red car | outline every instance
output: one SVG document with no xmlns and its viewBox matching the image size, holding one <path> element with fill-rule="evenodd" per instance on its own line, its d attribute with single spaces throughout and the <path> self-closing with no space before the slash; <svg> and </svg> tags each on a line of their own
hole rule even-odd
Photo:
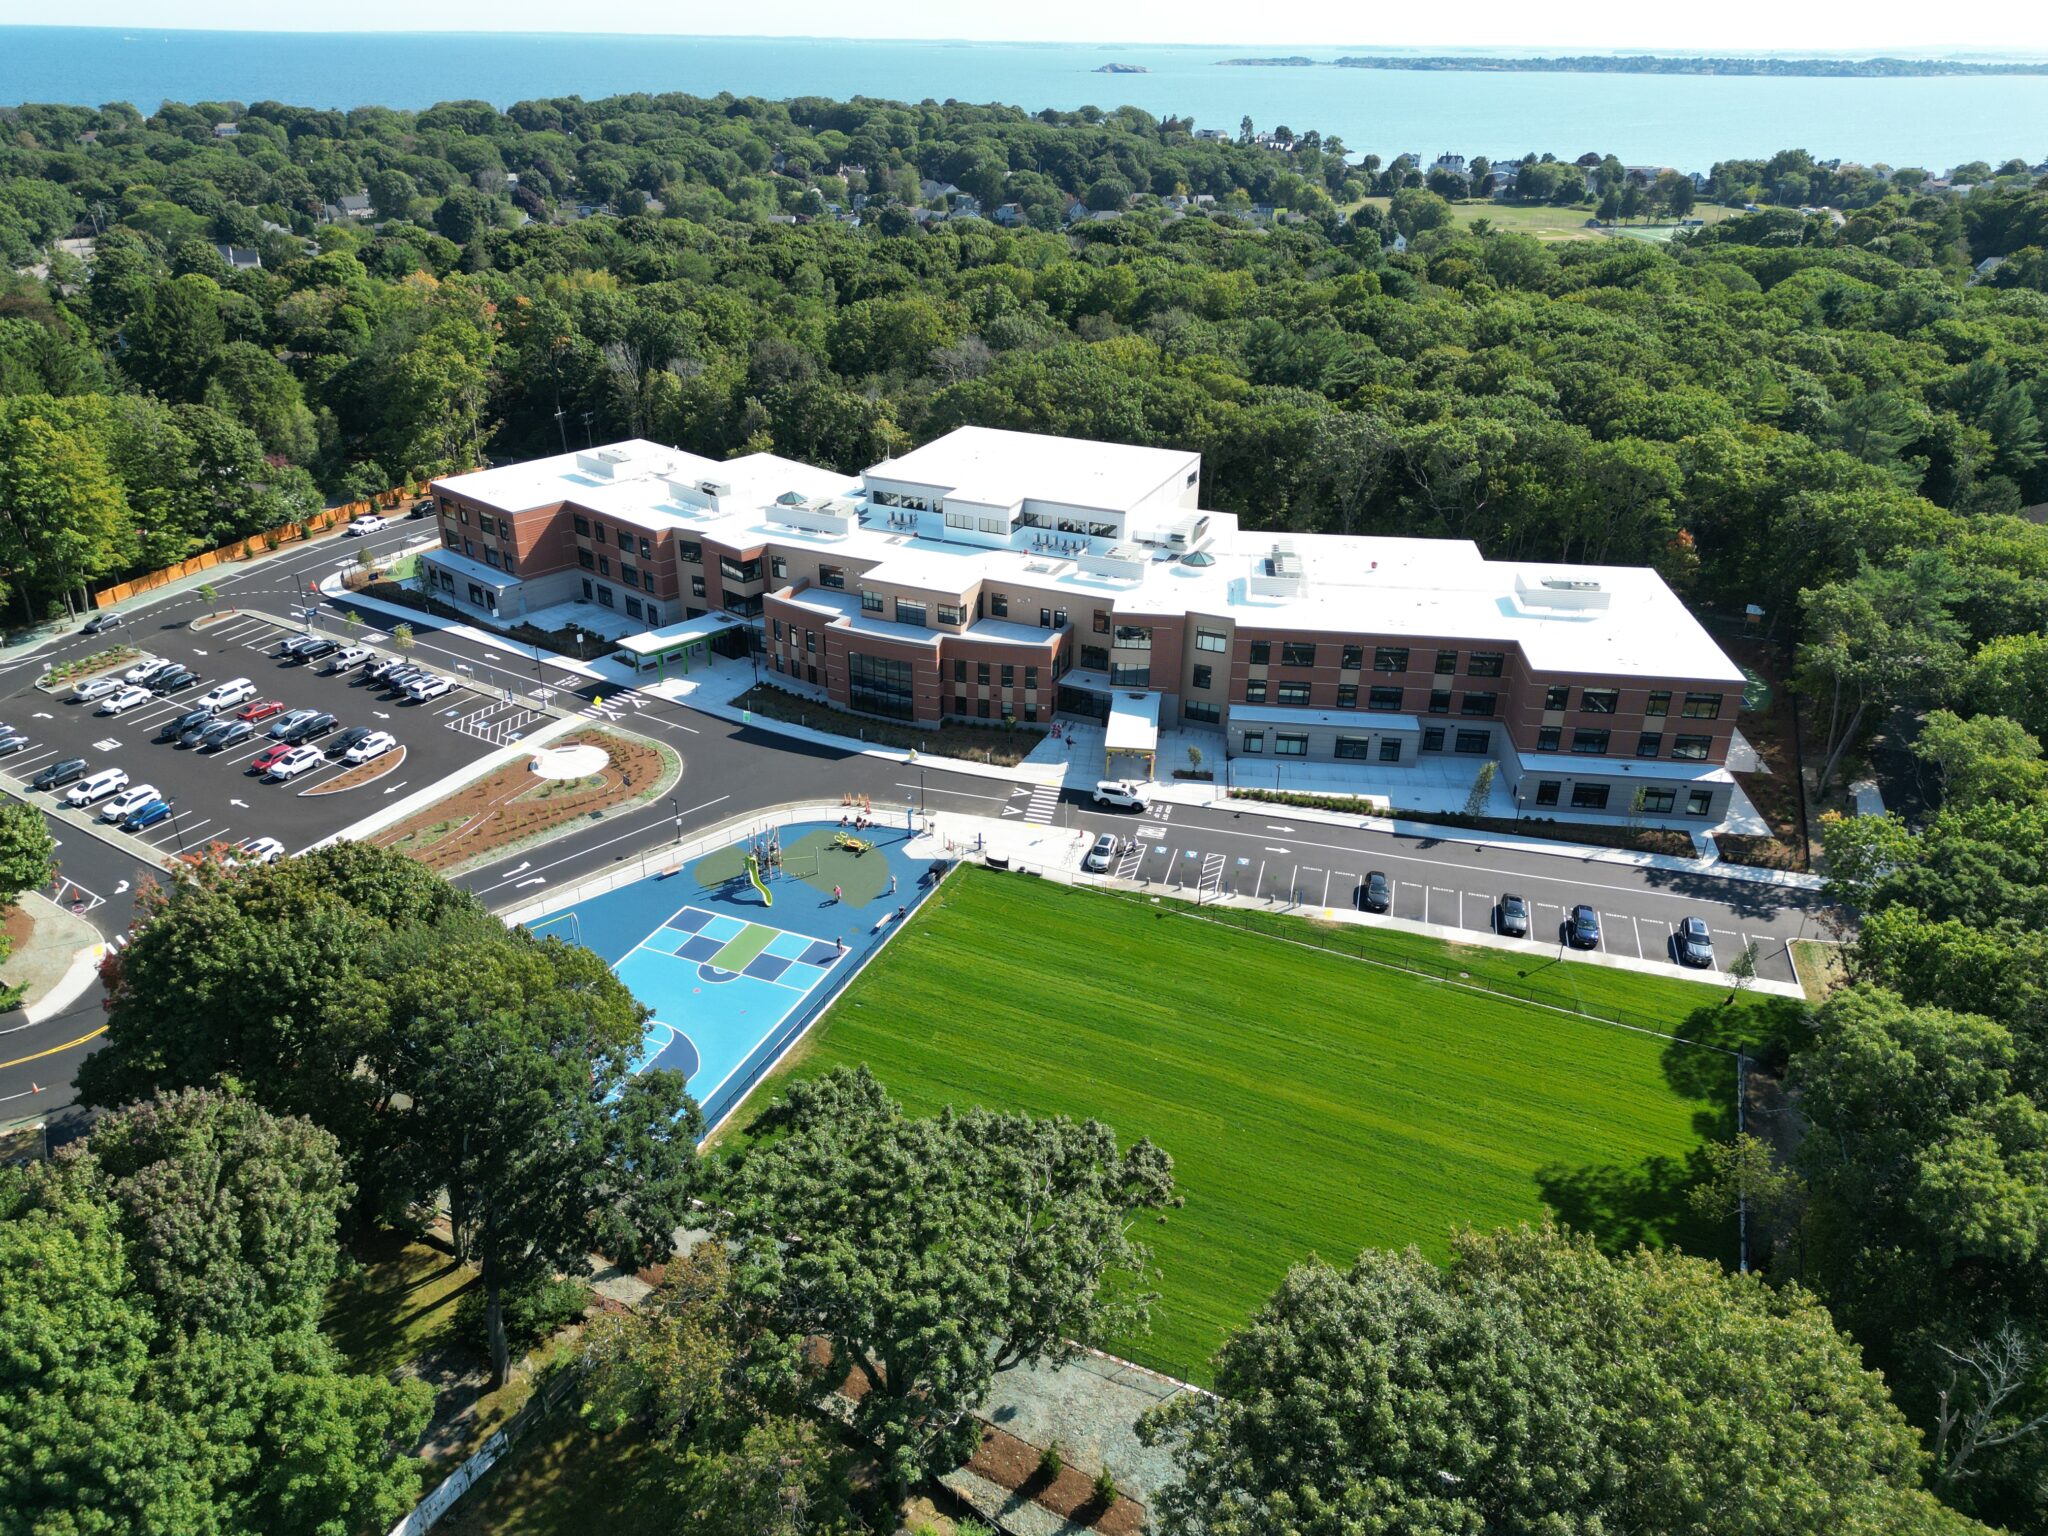
<svg viewBox="0 0 2048 1536">
<path fill-rule="evenodd" d="M 283 711 L 285 707 L 283 701 L 275 699 L 260 699 L 249 704 L 238 713 L 237 718 L 247 722 L 255 722 L 267 719 Z"/>
<path fill-rule="evenodd" d="M 265 773 L 278 761 L 296 749 L 295 743 L 280 742 L 261 752 L 247 764 L 247 771 L 259 775 Z"/>
</svg>

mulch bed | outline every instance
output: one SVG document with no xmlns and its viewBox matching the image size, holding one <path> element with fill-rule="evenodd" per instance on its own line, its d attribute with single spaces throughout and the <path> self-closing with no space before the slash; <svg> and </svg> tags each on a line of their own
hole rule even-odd
<svg viewBox="0 0 2048 1536">
<path fill-rule="evenodd" d="M 1750 866 L 1795 871 L 1805 868 L 1796 846 L 1774 837 L 1748 837 L 1717 834 L 1714 840 L 1724 861 Z"/>
<path fill-rule="evenodd" d="M 652 745 L 593 730 L 574 733 L 554 745 L 589 743 L 604 748 L 612 761 L 596 783 L 563 788 L 543 798 L 538 792 L 550 782 L 536 778 L 525 760 L 509 764 L 418 811 L 374 837 L 379 846 L 396 847 L 433 869 L 444 869 L 631 800 L 660 777 L 664 759 Z"/>
<path fill-rule="evenodd" d="M 0 914 L 0 932 L 4 932 L 10 953 L 18 953 L 31 937 L 34 926 L 34 916 L 19 905 L 5 908 L 4 914 Z"/>
<path fill-rule="evenodd" d="M 379 757 L 350 769 L 316 787 L 303 792 L 307 798 L 342 792 L 373 782 L 395 769 L 404 761 L 407 749 L 401 744 Z"/>
<path fill-rule="evenodd" d="M 1105 1536 L 1136 1536 L 1144 1530 L 1144 1507 L 1122 1495 L 1105 1509 L 1096 1498 L 1093 1480 L 1070 1466 L 1063 1467 L 1056 1477 L 1047 1478 L 1041 1467 L 1039 1449 L 999 1428 L 986 1427 L 981 1445 L 967 1464 L 971 1471 L 1077 1524 L 1084 1525 Z"/>
</svg>

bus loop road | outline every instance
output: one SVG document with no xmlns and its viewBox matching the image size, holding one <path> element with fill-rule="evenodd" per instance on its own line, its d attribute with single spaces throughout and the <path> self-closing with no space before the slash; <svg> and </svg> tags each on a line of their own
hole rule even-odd
<svg viewBox="0 0 2048 1536">
<path fill-rule="evenodd" d="M 1633 958 L 1668 959 L 1671 929 L 1686 915 L 1706 917 L 1723 970 L 1753 941 L 1761 976 L 1796 981 L 1787 944 L 1800 937 L 1831 937 L 1824 900 L 1814 892 L 1479 843 L 1289 818 L 1283 808 L 1156 805 L 1143 815 L 1098 810 L 1082 784 L 1062 792 L 943 768 L 932 758 L 914 766 L 740 724 L 534 661 L 488 641 L 450 633 L 422 617 L 415 625 L 417 658 L 467 682 L 478 692 L 546 693 L 552 706 L 665 741 L 683 758 L 684 774 L 672 795 L 464 874 L 456 882 L 499 909 L 537 898 L 771 805 L 860 794 L 892 807 L 911 805 L 1074 828 L 1077 836 L 1112 830 L 1133 843 L 1115 873 L 1180 889 L 1253 894 L 1314 909 L 1355 905 L 1367 873 L 1381 870 L 1392 884 L 1394 917 L 1487 932 L 1500 894 L 1513 891 L 1531 903 L 1534 937 L 1553 940 L 1570 906 L 1586 901 L 1602 914 L 1602 947 Z M 382 550 L 416 541 L 424 525 L 400 521 L 366 541 L 331 539 L 221 572 L 214 603 L 184 593 L 131 609 L 120 639 L 142 645 L 215 606 L 242 605 L 288 619 L 311 603 L 310 583 L 354 558 L 362 541 Z M 70 1104 L 69 1079 L 102 1017 L 96 995 L 59 1019 L 0 1036 L 0 1121 L 28 1113 L 60 1114 Z M 114 847 L 53 818 L 62 873 L 55 894 L 118 944 L 136 915 L 135 892 L 155 872 Z M 105 643 L 74 635 L 0 666 L 0 710 L 24 711 L 35 677 L 52 662 Z M 330 603 L 311 623 L 339 634 L 338 607 Z"/>
</svg>

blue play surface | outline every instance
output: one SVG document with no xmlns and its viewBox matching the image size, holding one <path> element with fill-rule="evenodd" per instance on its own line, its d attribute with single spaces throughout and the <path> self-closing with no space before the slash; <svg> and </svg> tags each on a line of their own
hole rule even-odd
<svg viewBox="0 0 2048 1536">
<path fill-rule="evenodd" d="M 655 1066 L 682 1071 L 712 1126 L 734 1107 L 772 1061 L 813 1020 L 870 948 L 890 930 L 897 906 L 915 908 L 928 864 L 903 852 L 911 834 L 899 827 L 864 831 L 877 846 L 863 858 L 884 858 L 897 889 L 862 903 L 851 897 L 838 900 L 801 879 L 771 879 L 772 907 L 745 880 L 703 886 L 686 870 L 640 881 L 577 904 L 531 925 L 535 931 L 580 943 L 600 954 L 651 1015 L 633 1070 Z M 781 831 L 786 848 L 817 827 L 798 824 Z"/>
</svg>

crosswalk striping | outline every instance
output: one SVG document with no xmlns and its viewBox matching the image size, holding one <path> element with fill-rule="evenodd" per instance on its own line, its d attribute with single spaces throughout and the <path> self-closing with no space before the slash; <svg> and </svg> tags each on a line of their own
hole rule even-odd
<svg viewBox="0 0 2048 1536">
<path fill-rule="evenodd" d="M 1059 803 L 1059 788 L 1053 785 L 1039 785 L 1032 791 L 1024 818 L 1027 822 L 1046 826 L 1052 822 Z"/>
</svg>

